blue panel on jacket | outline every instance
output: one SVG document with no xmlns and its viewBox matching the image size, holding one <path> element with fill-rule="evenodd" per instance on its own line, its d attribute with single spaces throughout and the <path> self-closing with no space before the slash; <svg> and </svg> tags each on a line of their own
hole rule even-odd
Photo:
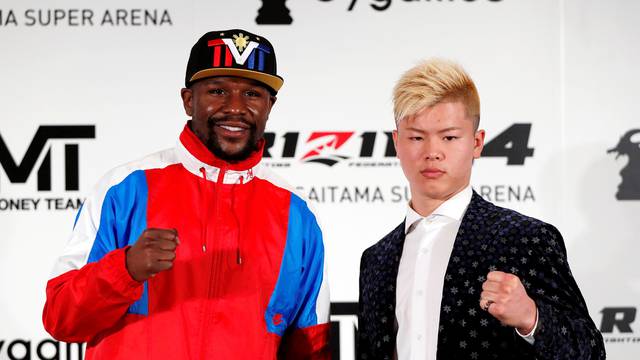
<svg viewBox="0 0 640 360">
<path fill-rule="evenodd" d="M 108 252 L 134 244 L 139 236 L 147 228 L 147 197 L 148 191 L 146 177 L 144 171 L 139 170 L 130 174 L 120 183 L 110 188 L 106 194 L 102 207 L 99 227 L 87 263 L 95 262 L 103 258 Z M 148 315 L 148 289 L 145 281 L 142 297 L 129 307 L 129 313 Z"/>
<path fill-rule="evenodd" d="M 300 328 L 317 325 L 316 303 L 323 277 L 324 251 L 321 232 L 315 218 L 303 200 L 292 193 L 291 197 L 289 219 L 286 243 L 278 279 L 265 314 L 268 331 L 282 336 L 287 327 L 292 326 Z"/>
</svg>

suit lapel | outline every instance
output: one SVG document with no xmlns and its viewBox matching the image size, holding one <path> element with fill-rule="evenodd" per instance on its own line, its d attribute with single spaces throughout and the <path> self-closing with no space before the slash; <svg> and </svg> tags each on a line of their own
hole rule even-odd
<svg viewBox="0 0 640 360">
<path fill-rule="evenodd" d="M 474 191 L 469 205 L 461 222 L 449 260 L 444 282 L 440 316 L 438 343 L 438 359 L 459 358 L 491 345 L 507 328 L 501 327 L 498 321 L 487 313 L 480 311 L 478 303 L 487 271 L 493 270 L 498 261 L 495 245 L 492 240 L 496 235 L 490 225 L 497 215 L 494 205 L 484 200 Z"/>
<path fill-rule="evenodd" d="M 375 323 L 380 335 L 378 338 L 382 341 L 379 347 L 383 359 L 393 355 L 395 349 L 396 335 L 395 315 L 396 299 L 396 287 L 399 263 L 402 254 L 405 237 L 405 224 L 404 221 L 384 238 L 376 252 L 374 260 L 378 270 L 374 282 L 378 282 L 379 286 L 374 290 L 378 293 L 372 295 L 378 298 L 376 309 L 377 318 L 370 320 Z"/>
</svg>

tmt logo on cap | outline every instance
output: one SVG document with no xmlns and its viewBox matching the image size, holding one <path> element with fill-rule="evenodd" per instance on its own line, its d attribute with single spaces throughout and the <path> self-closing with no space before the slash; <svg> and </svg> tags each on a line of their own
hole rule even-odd
<svg viewBox="0 0 640 360">
<path fill-rule="evenodd" d="M 277 69 L 275 53 L 272 45 L 266 38 L 250 33 L 244 30 L 235 29 L 231 30 L 208 32 L 200 38 L 192 48 L 187 67 L 185 82 L 185 86 L 189 87 L 196 81 L 200 79 L 217 76 L 234 76 L 252 79 L 263 83 L 275 93 L 282 87 L 283 79 L 277 73 Z"/>
</svg>

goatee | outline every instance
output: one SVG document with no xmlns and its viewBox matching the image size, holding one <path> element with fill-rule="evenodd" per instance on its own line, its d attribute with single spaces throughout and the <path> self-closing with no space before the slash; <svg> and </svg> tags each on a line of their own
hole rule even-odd
<svg viewBox="0 0 640 360">
<path fill-rule="evenodd" d="M 231 153 L 225 151 L 222 146 L 214 129 L 215 125 L 217 121 L 214 119 L 209 119 L 208 123 L 209 133 L 209 137 L 205 144 L 211 153 L 212 153 L 219 158 L 230 163 L 234 163 L 242 161 L 248 158 L 253 152 L 258 150 L 258 144 L 259 140 L 255 124 L 244 122 L 249 128 L 249 137 L 243 147 L 238 151 Z"/>
</svg>

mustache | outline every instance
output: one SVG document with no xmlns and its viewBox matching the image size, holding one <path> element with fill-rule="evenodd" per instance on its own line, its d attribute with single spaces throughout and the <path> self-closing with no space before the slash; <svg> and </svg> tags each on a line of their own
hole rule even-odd
<svg viewBox="0 0 640 360">
<path fill-rule="evenodd" d="M 247 120 L 244 116 L 240 115 L 227 115 L 223 116 L 212 116 L 207 119 L 207 124 L 210 128 L 218 124 L 231 121 L 236 122 L 240 122 L 248 127 L 253 129 L 257 126 Z"/>
</svg>

